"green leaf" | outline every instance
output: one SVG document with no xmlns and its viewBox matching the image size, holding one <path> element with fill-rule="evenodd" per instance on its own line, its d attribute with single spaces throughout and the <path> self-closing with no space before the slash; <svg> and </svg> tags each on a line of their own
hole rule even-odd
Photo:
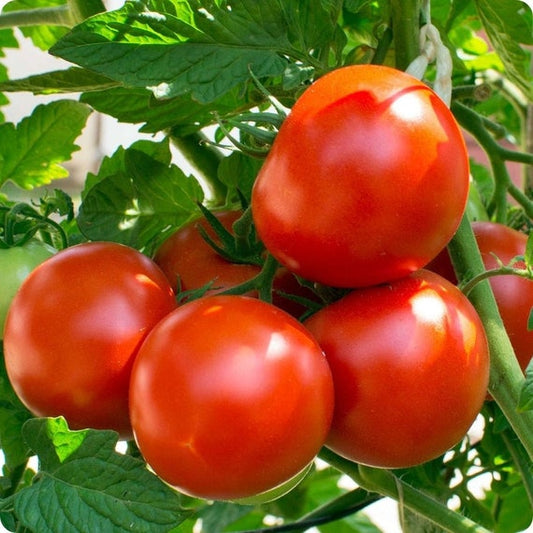
<svg viewBox="0 0 533 533">
<path fill-rule="evenodd" d="M 144 461 L 116 452 L 117 435 L 113 432 L 88 430 L 75 432 L 69 431 L 64 419 L 34 419 L 27 422 L 24 428 L 24 434 L 30 446 L 40 459 L 41 468 L 33 484 L 15 494 L 15 513 L 23 526 L 39 533 L 79 533 L 87 531 L 110 532 L 165 532 L 185 519 L 187 515 L 181 507 L 180 496 L 147 470 Z"/>
<path fill-rule="evenodd" d="M 28 189 L 49 183 L 53 180 L 66 177 L 68 173 L 66 169 L 59 164 L 71 159 L 71 154 L 80 148 L 74 142 L 81 132 L 91 111 L 89 107 L 78 102 L 63 100 L 37 106 L 31 115 L 25 118 L 18 124 L 6 123 L 0 124 L 0 186 L 9 180 L 13 182 L 20 187 Z"/>
<path fill-rule="evenodd" d="M 32 415 L 22 404 L 13 390 L 6 372 L 2 346 L 0 353 L 0 447 L 3 451 L 5 463 L 10 470 L 19 465 L 25 463 L 29 455 L 29 449 L 22 437 L 22 426 Z"/>
<path fill-rule="evenodd" d="M 531 54 L 523 45 L 533 45 L 533 25 L 531 8 L 527 6 L 520 0 L 507 0 L 503 2 L 495 2 L 491 0 L 475 0 L 479 16 L 493 46 L 504 64 L 506 74 L 529 98 L 533 98 L 533 89 L 531 67 Z"/>
<path fill-rule="evenodd" d="M 218 177 L 228 188 L 231 191 L 239 190 L 246 199 L 250 201 L 252 187 L 258 172 L 261 166 L 262 161 L 246 155 L 241 152 L 234 152 L 220 162 L 218 169 Z"/>
<path fill-rule="evenodd" d="M 49 72 L 42 74 L 30 76 L 24 79 L 12 80 L 0 82 L 0 91 L 7 92 L 13 92 L 28 91 L 34 94 L 50 94 L 80 92 L 102 90 L 117 87 L 119 83 L 104 76 L 76 67 L 67 69 Z"/>
<path fill-rule="evenodd" d="M 52 47 L 50 52 L 67 60 L 110 77 L 132 87 L 151 87 L 157 96 L 167 98 L 191 92 L 192 97 L 203 103 L 211 102 L 239 84 L 248 80 L 250 68 L 259 78 L 280 75 L 288 63 L 282 54 L 291 50 L 286 33 L 286 26 L 279 0 L 243 0 L 221 7 L 218 2 L 192 0 L 186 4 L 177 0 L 144 2 L 137 0 L 126 4 L 122 9 L 95 16 L 77 26 Z"/>
<path fill-rule="evenodd" d="M 79 210 L 78 221 L 79 228 L 88 239 L 97 240 L 110 240 L 122 243 L 150 253 L 175 229 L 198 215 L 197 202 L 203 201 L 203 190 L 195 178 L 186 176 L 177 166 L 164 163 L 137 147 L 126 150 L 107 162 L 103 171 L 105 175 L 109 168 L 117 169 L 116 173 L 109 175 L 100 180 L 95 176 L 96 181 L 86 193 Z"/>
<path fill-rule="evenodd" d="M 521 412 L 533 410 L 533 357 L 526 368 L 525 378 L 525 382 L 522 387 L 520 394 L 518 405 L 517 409 Z"/>
<path fill-rule="evenodd" d="M 80 99 L 98 111 L 117 118 L 121 122 L 137 124 L 143 124 L 139 131 L 152 133 L 172 128 L 174 135 L 187 135 L 215 122 L 213 114 L 214 110 L 223 117 L 226 113 L 233 113 L 236 109 L 249 108 L 259 103 L 257 92 L 249 91 L 245 93 L 238 88 L 234 88 L 216 100 L 208 104 L 202 104 L 192 99 L 190 94 L 168 99 L 156 99 L 151 91 L 143 88 L 132 88 L 119 87 L 102 91 L 84 93 Z"/>
</svg>

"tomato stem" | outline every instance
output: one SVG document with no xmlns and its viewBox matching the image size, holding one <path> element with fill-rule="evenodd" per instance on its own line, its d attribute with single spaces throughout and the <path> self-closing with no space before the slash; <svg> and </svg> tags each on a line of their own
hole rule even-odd
<svg viewBox="0 0 533 533">
<path fill-rule="evenodd" d="M 222 183 L 218 177 L 218 166 L 223 157 L 221 153 L 207 142 L 205 136 L 199 133 L 194 133 L 185 136 L 171 135 L 170 138 L 173 144 L 193 167 L 198 172 L 200 181 L 205 184 L 209 191 L 209 199 L 210 203 L 216 206 L 222 206 L 225 204 L 228 191 L 226 185 Z"/>
<path fill-rule="evenodd" d="M 468 296 L 478 312 L 485 328 L 490 347 L 491 363 L 489 391 L 498 404 L 531 458 L 533 458 L 533 411 L 518 412 L 517 407 L 524 381 L 524 377 L 501 319 L 495 299 L 489 283 L 485 280 L 475 286 L 470 292 Z M 485 270 L 478 246 L 468 218 L 464 216 L 458 230 L 448 246 L 449 253 L 459 282 L 482 274 Z"/>
<path fill-rule="evenodd" d="M 368 491 L 377 493 L 395 500 L 408 509 L 422 516 L 448 531 L 459 533 L 467 532 L 488 533 L 487 529 L 450 509 L 445 505 L 428 494 L 413 487 L 395 475 L 392 471 L 365 466 L 349 461 L 324 447 L 320 453 L 320 458 L 350 477 L 361 487 Z"/>
<path fill-rule="evenodd" d="M 401 70 L 405 70 L 410 63 L 419 55 L 419 39 L 421 0 L 391 0 L 393 37 L 396 57 L 396 67 Z"/>
<path fill-rule="evenodd" d="M 465 295 L 468 295 L 477 284 L 484 280 L 503 275 L 513 275 L 527 279 L 533 279 L 533 273 L 528 269 L 518 269 L 511 266 L 503 266 L 493 269 L 487 270 L 467 281 L 459 287 Z"/>
<path fill-rule="evenodd" d="M 5 28 L 46 25 L 72 27 L 81 22 L 90 16 L 106 10 L 101 0 L 69 0 L 66 4 L 59 6 L 29 9 L 25 9 L 3 12 L 0 15 L 0 28 Z"/>
<path fill-rule="evenodd" d="M 506 161 L 512 161 L 530 165 L 533 165 L 533 154 L 508 149 L 501 146 L 491 134 L 484 119 L 473 110 L 458 102 L 454 102 L 451 107 L 452 111 L 462 127 L 472 135 L 487 154 L 492 170 L 495 186 L 493 195 L 489 207 L 494 213 L 498 222 L 505 223 L 507 215 L 507 203 L 506 194 L 509 193 L 521 206 L 529 217 L 533 219 L 533 203 L 512 181 L 506 166 Z"/>
<path fill-rule="evenodd" d="M 74 26 L 76 22 L 68 5 L 60 5 L 62 6 L 34 9 L 19 10 L 8 12 L 3 12 L 0 16 L 0 28 L 7 28 L 31 26 L 43 25 L 64 26 L 69 28 Z"/>
</svg>

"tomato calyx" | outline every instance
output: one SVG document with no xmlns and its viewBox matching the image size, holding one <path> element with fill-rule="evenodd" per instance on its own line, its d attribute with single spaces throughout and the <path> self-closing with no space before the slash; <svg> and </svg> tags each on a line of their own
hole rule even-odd
<svg viewBox="0 0 533 533">
<path fill-rule="evenodd" d="M 209 225 L 214 232 L 220 243 L 217 243 L 200 224 L 198 230 L 206 242 L 222 257 L 231 263 L 246 264 L 251 264 L 261 266 L 264 262 L 264 246 L 258 238 L 253 225 L 252 217 L 250 208 L 246 207 L 241 217 L 236 220 L 232 225 L 232 231 L 229 231 L 208 208 L 199 203 L 198 206 Z"/>
</svg>

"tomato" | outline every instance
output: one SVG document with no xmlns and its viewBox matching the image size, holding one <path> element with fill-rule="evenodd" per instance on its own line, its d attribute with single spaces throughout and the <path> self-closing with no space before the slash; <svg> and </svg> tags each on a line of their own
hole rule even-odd
<svg viewBox="0 0 533 533">
<path fill-rule="evenodd" d="M 524 372 L 533 355 L 533 331 L 529 331 L 527 326 L 530 312 L 533 305 L 533 281 L 513 275 L 504 275 L 490 278 L 490 283 L 505 327 L 519 363 Z M 486 269 L 499 268 L 497 258 L 504 264 L 508 264 L 517 256 L 524 256 L 526 249 L 527 239 L 526 235 L 505 225 L 489 221 L 477 221 L 472 223 L 472 228 Z M 457 282 L 448 252 L 445 250 L 427 267 L 453 282 Z M 524 262 L 520 261 L 515 264 L 516 268 L 525 268 Z"/>
<path fill-rule="evenodd" d="M 469 164 L 464 140 L 457 123 L 446 105 L 423 83 L 404 73 L 388 67 L 373 65 L 354 65 L 330 72 L 311 85 L 297 101 L 281 127 L 253 187 L 251 205 L 257 232 L 267 248 L 282 264 L 304 278 L 337 287 L 360 287 L 400 278 L 427 264 L 448 242 L 458 227 L 466 205 L 469 186 Z"/>
<path fill-rule="evenodd" d="M 6 315 L 12 299 L 23 281 L 35 267 L 51 256 L 57 251 L 54 248 L 43 242 L 35 239 L 31 239 L 22 246 L 16 246 L 0 250 L 0 271 L 1 275 L 0 284 L 0 335 L 2 335 L 4 327 Z"/>
<path fill-rule="evenodd" d="M 349 460 L 376 467 L 394 468 L 414 466 L 435 458 L 457 443 L 467 432 L 480 410 L 486 395 L 489 375 L 489 360 L 487 340 L 479 317 L 467 298 L 451 283 L 434 273 L 422 270 L 389 284 L 356 290 L 319 311 L 304 323 L 323 348 L 332 371 L 335 390 L 335 408 L 332 426 L 326 445 Z"/>
<path fill-rule="evenodd" d="M 28 409 L 38 416 L 64 416 L 72 429 L 91 428 L 116 430 L 124 437 L 131 436 L 128 408 L 129 377 L 134 358 L 142 341 L 155 324 L 176 307 L 174 294 L 165 276 L 150 259 L 134 249 L 111 242 L 95 242 L 74 246 L 61 251 L 41 264 L 25 279 L 13 300 L 7 317 L 4 335 L 4 348 L 7 373 L 15 391 Z"/>
<path fill-rule="evenodd" d="M 151 332 L 143 344 L 133 367 L 130 392 L 131 421 L 138 446 L 148 464 L 163 480 L 190 495 L 210 499 L 232 500 L 254 496 L 287 482 L 305 468 L 323 445 L 329 429 L 333 408 L 333 386 L 330 370 L 320 347 L 301 323 L 287 313 L 261 300 L 244 296 L 215 295 L 186 303 L 164 318 Z"/>
<path fill-rule="evenodd" d="M 219 240 L 212 228 L 204 217 L 193 221 L 176 231 L 159 247 L 154 256 L 154 261 L 158 264 L 174 287 L 179 285 L 182 290 L 192 290 L 201 288 L 211 282 L 212 284 L 206 295 L 214 295 L 248 281 L 259 274 L 261 269 L 258 265 L 232 262 L 224 258 L 211 246 L 203 238 L 199 228 L 203 228 L 212 240 L 220 244 Z M 281 293 L 299 296 L 314 301 L 318 300 L 314 293 L 300 284 L 291 272 L 284 268 L 280 268 L 274 280 L 274 289 L 278 291 L 273 294 L 273 303 L 296 317 L 306 311 L 304 306 L 281 295 Z M 227 230 L 231 231 L 233 223 L 243 215 L 241 210 L 232 210 L 213 213 Z M 245 295 L 257 297 L 257 291 L 249 291 Z"/>
</svg>

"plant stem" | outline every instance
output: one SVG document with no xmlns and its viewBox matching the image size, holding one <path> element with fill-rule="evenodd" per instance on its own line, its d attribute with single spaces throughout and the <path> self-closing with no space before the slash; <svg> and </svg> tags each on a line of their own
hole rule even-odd
<svg viewBox="0 0 533 533">
<path fill-rule="evenodd" d="M 392 16 L 392 27 L 396 59 L 396 67 L 401 70 L 405 70 L 412 60 L 418 56 L 419 52 L 419 37 L 421 0 L 391 0 Z"/>
<path fill-rule="evenodd" d="M 475 286 L 469 294 L 469 298 L 477 310 L 484 325 L 490 347 L 491 363 L 489 391 L 498 404 L 529 455 L 533 460 L 533 410 L 520 413 L 517 410 L 521 389 L 524 382 L 524 376 L 520 368 L 500 316 L 496 302 L 489 283 L 485 280 Z M 484 272 L 484 267 L 470 223 L 465 215 L 456 234 L 449 244 L 448 248 L 459 282 L 463 282 Z"/>
<path fill-rule="evenodd" d="M 395 500 L 408 509 L 422 516 L 447 531 L 458 533 L 474 532 L 479 533 L 489 533 L 487 529 L 467 518 L 455 512 L 437 500 L 403 481 L 389 470 L 379 469 L 357 464 L 341 457 L 324 447 L 319 456 L 331 465 L 350 477 L 362 488 L 368 491 L 377 493 Z"/>
<path fill-rule="evenodd" d="M 509 150 L 499 145 L 487 129 L 482 117 L 472 110 L 456 101 L 452 105 L 452 111 L 463 128 L 471 133 L 486 153 L 489 158 L 493 174 L 495 186 L 493 197 L 491 201 L 491 207 L 495 212 L 496 220 L 505 224 L 507 213 L 507 200 L 506 195 L 508 191 L 517 202 L 521 205 L 528 216 L 533 219 L 533 202 L 513 184 L 506 166 L 506 161 L 513 161 L 533 165 L 533 154 L 526 153 Z"/>
<path fill-rule="evenodd" d="M 7 28 L 29 26 L 47 25 L 73 27 L 76 23 L 72 13 L 68 5 L 63 5 L 55 7 L 41 8 L 2 12 L 0 15 L 0 28 Z"/>
<path fill-rule="evenodd" d="M 222 158 L 222 156 L 220 152 L 205 142 L 205 137 L 199 133 L 194 133 L 186 136 L 171 135 L 171 141 L 193 167 L 198 171 L 200 180 L 208 187 L 210 195 L 210 201 L 214 206 L 224 205 L 226 200 L 227 188 L 218 178 L 218 166 Z"/>
</svg>

